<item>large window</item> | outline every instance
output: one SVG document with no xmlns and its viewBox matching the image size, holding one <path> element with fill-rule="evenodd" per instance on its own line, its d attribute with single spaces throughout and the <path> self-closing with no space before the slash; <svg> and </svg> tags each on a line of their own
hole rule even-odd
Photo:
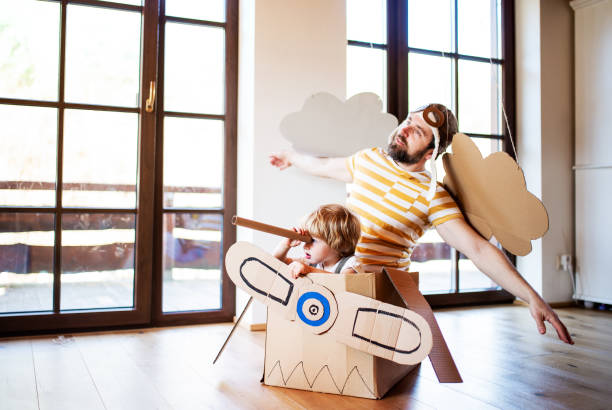
<svg viewBox="0 0 612 410">
<path fill-rule="evenodd" d="M 74 0 L 0 0 L 0 161 L 0 250 L 0 332 L 160 323 L 188 323 L 232 319 L 234 289 L 223 269 L 223 253 L 236 236 L 230 221 L 235 211 L 235 157 L 237 26 L 237 1 L 131 0 L 118 1 Z"/>
<path fill-rule="evenodd" d="M 388 112 L 403 120 L 410 111 L 432 102 L 445 104 L 456 114 L 460 131 L 472 137 L 484 156 L 493 152 L 510 149 L 508 128 L 514 129 L 513 58 L 513 1 L 495 0 L 347 0 L 347 97 L 366 91 L 374 92 L 381 97 Z M 438 304 L 507 299 L 509 295 L 478 270 L 470 260 L 444 243 L 435 230 L 430 230 L 420 240 L 412 255 L 411 270 L 420 272 L 420 288 L 434 304 Z M 440 158 L 437 162 L 438 177 L 441 181 L 445 173 Z"/>
</svg>

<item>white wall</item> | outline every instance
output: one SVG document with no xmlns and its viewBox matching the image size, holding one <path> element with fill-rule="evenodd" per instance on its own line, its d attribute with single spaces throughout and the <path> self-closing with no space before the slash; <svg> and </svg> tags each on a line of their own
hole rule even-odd
<svg viewBox="0 0 612 410">
<path fill-rule="evenodd" d="M 550 303 L 569 301 L 572 293 L 569 275 L 556 269 L 557 255 L 573 252 L 573 176 L 571 168 L 573 164 L 573 25 L 572 10 L 567 2 L 552 0 L 517 0 L 515 4 L 516 28 L 517 143 L 518 160 L 524 171 L 528 189 L 541 199 L 547 209 L 549 217 L 549 230 L 543 238 L 534 242 L 534 251 L 525 257 L 518 258 L 518 268 L 535 289 Z"/>
<path fill-rule="evenodd" d="M 307 176 L 293 169 L 279 171 L 268 164 L 268 154 L 289 147 L 279 133 L 279 123 L 286 114 L 300 110 L 306 98 L 317 92 L 327 91 L 343 99 L 345 95 L 346 73 L 346 33 L 345 0 L 241 0 L 239 21 L 239 96 L 238 119 L 238 215 L 278 226 L 291 227 L 304 215 L 322 204 L 335 202 L 344 203 L 347 194 L 343 183 Z M 260 232 L 238 228 L 238 240 L 247 240 L 266 250 L 272 250 L 280 238 Z M 255 302 L 244 320 L 248 324 L 265 322 L 265 307 Z M 237 313 L 241 311 L 247 296 L 238 291 Z"/>
</svg>

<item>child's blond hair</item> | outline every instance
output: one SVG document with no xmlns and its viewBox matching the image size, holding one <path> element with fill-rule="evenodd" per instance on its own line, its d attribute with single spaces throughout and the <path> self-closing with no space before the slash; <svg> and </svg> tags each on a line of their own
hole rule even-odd
<svg viewBox="0 0 612 410">
<path fill-rule="evenodd" d="M 310 214 L 306 216 L 302 225 L 312 236 L 322 239 L 324 241 L 342 257 L 353 255 L 361 233 L 360 223 L 357 217 L 344 206 L 337 204 L 329 204 L 321 206 Z"/>
</svg>

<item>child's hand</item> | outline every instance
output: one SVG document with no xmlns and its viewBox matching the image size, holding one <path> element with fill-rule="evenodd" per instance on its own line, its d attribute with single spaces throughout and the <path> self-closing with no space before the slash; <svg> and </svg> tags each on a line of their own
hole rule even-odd
<svg viewBox="0 0 612 410">
<path fill-rule="evenodd" d="M 279 242 L 274 251 L 273 256 L 285 263 L 288 263 L 292 260 L 289 258 L 287 258 L 287 254 L 292 247 L 295 247 L 303 243 L 299 240 L 292 240 L 288 238 L 284 238 Z M 292 227 L 296 233 L 303 235 L 307 234 L 307 231 L 301 228 Z"/>
<path fill-rule="evenodd" d="M 288 238 L 283 241 L 283 245 L 287 247 L 288 248 L 290 248 L 298 246 L 303 243 L 302 241 L 298 240 L 292 240 Z M 292 227 L 293 231 L 300 234 L 301 235 L 307 235 L 307 231 L 301 228 Z"/>
<path fill-rule="evenodd" d="M 311 267 L 299 261 L 293 261 L 288 265 L 289 271 L 289 272 L 294 279 L 296 279 L 300 276 L 306 275 L 307 274 L 311 272 Z"/>
</svg>

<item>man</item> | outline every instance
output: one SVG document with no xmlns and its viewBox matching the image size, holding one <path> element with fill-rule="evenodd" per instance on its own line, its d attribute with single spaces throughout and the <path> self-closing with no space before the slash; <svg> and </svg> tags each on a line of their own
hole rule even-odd
<svg viewBox="0 0 612 410">
<path fill-rule="evenodd" d="M 562 342 L 574 344 L 566 328 L 552 309 L 520 275 L 501 251 L 484 239 L 466 223 L 456 204 L 442 186 L 437 183 L 425 169 L 426 161 L 432 161 L 449 146 L 453 135 L 458 131 L 455 115 L 443 105 L 432 104 L 410 114 L 391 135 L 387 147 L 363 150 L 347 158 L 318 158 L 293 151 L 285 151 L 270 155 L 270 163 L 281 170 L 294 166 L 312 175 L 331 178 L 354 184 L 347 204 L 359 217 L 362 227 L 362 235 L 357 246 L 356 255 L 362 264 L 373 266 L 388 266 L 396 268 L 408 268 L 409 259 L 418 239 L 429 227 L 434 226 L 444 241 L 471 259 L 478 268 L 505 289 L 528 303 L 530 312 L 541 334 L 546 332 L 544 321 L 551 322 Z"/>
</svg>

